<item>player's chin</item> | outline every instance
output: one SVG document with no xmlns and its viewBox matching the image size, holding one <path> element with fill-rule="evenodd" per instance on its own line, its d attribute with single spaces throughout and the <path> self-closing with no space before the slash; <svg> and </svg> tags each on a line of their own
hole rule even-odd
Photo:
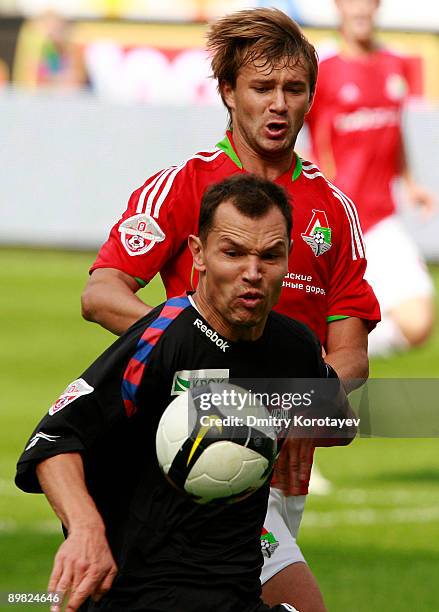
<svg viewBox="0 0 439 612">
<path fill-rule="evenodd" d="M 267 311 L 265 307 L 254 308 L 248 309 L 250 308 L 241 307 L 235 314 L 235 321 L 236 323 L 245 327 L 252 327 L 261 323 L 267 315 Z"/>
<path fill-rule="evenodd" d="M 264 138 L 261 144 L 261 149 L 263 149 L 266 154 L 277 155 L 289 151 L 292 147 L 292 141 L 290 137 L 283 136 L 278 138 Z"/>
</svg>

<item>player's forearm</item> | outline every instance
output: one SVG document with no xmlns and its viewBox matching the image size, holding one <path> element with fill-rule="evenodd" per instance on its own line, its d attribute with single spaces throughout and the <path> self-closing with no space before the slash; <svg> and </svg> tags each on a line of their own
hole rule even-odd
<svg viewBox="0 0 439 612">
<path fill-rule="evenodd" d="M 354 348 L 342 347 L 326 354 L 325 361 L 333 367 L 344 386 L 346 393 L 348 393 L 362 385 L 367 380 L 369 373 L 369 362 L 366 348 Z"/>
<path fill-rule="evenodd" d="M 328 326 L 325 361 L 333 367 L 341 381 L 347 393 L 360 386 L 367 380 L 369 371 L 368 351 L 368 329 L 365 321 L 355 317 L 350 317 L 332 322 Z"/>
<path fill-rule="evenodd" d="M 104 524 L 95 504 L 88 491 L 85 482 L 82 458 L 78 453 L 65 453 L 47 459 L 38 464 L 36 471 L 41 487 L 54 511 L 70 533 L 74 529 L 84 529 L 105 530 Z"/>
<path fill-rule="evenodd" d="M 98 323 L 116 335 L 121 335 L 134 323 L 149 312 L 153 308 L 147 305 L 134 294 L 138 287 L 136 281 L 127 275 L 116 270 L 103 269 L 94 271 L 81 297 L 82 316 L 87 320 Z"/>
</svg>

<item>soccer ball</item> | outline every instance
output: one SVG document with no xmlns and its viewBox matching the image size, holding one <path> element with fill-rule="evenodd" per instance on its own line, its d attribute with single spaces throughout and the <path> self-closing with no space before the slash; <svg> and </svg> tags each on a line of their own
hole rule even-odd
<svg viewBox="0 0 439 612">
<path fill-rule="evenodd" d="M 190 496 L 195 502 L 204 503 L 215 501 L 230 502 L 242 500 L 263 485 L 270 476 L 277 452 L 275 430 L 270 425 L 268 412 L 254 395 L 240 387 L 226 383 L 210 383 L 195 387 L 177 396 L 167 407 L 160 420 L 156 436 L 156 451 L 159 464 L 167 479 L 176 487 Z"/>
<path fill-rule="evenodd" d="M 323 244 L 324 242 L 324 235 L 321 231 L 317 231 L 314 235 L 314 239 L 317 244 Z"/>
</svg>

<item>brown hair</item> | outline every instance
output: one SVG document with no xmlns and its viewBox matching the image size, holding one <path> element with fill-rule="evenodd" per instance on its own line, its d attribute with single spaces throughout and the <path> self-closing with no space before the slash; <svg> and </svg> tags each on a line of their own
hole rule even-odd
<svg viewBox="0 0 439 612">
<path fill-rule="evenodd" d="M 288 193 L 281 186 L 252 174 L 236 174 L 210 186 L 204 193 L 201 202 L 198 233 L 202 241 L 206 241 L 208 235 L 214 224 L 215 213 L 220 204 L 230 201 L 239 212 L 250 219 L 261 218 L 272 208 L 278 208 L 284 217 L 287 237 L 290 244 L 292 225 L 292 209 Z"/>
<path fill-rule="evenodd" d="M 207 35 L 207 48 L 211 56 L 211 64 L 213 76 L 218 82 L 218 89 L 221 95 L 221 83 L 228 82 L 234 89 L 239 69 L 249 62 L 256 62 L 259 67 L 265 67 L 269 68 L 282 62 L 287 66 L 304 65 L 308 70 L 311 99 L 314 94 L 318 71 L 318 58 L 315 48 L 306 38 L 295 21 L 280 10 L 271 8 L 257 8 L 244 10 L 224 16 L 210 26 Z"/>
</svg>

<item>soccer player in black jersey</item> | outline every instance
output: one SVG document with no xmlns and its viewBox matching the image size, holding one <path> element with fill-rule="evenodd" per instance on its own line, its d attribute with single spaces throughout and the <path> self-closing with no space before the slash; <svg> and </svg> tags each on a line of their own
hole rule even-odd
<svg viewBox="0 0 439 612">
<path fill-rule="evenodd" d="M 48 590 L 70 593 L 66 610 L 94 610 L 168 612 L 252 612 L 293 609 L 285 604 L 270 608 L 261 601 L 259 576 L 261 565 L 260 535 L 267 506 L 268 483 L 244 501 L 227 505 L 199 506 L 176 491 L 161 474 L 155 452 L 155 433 L 160 416 L 172 397 L 178 375 L 185 371 L 223 371 L 225 379 L 250 378 L 315 378 L 329 375 L 318 342 L 306 326 L 271 311 L 280 293 L 290 250 L 291 211 L 286 194 L 279 186 L 250 175 L 238 175 L 209 188 L 201 204 L 199 236 L 189 236 L 189 244 L 200 280 L 195 294 L 172 298 L 138 321 L 65 390 L 34 431 L 19 461 L 16 482 L 24 491 L 45 493 L 64 527 L 66 539 L 57 552 Z"/>
</svg>

